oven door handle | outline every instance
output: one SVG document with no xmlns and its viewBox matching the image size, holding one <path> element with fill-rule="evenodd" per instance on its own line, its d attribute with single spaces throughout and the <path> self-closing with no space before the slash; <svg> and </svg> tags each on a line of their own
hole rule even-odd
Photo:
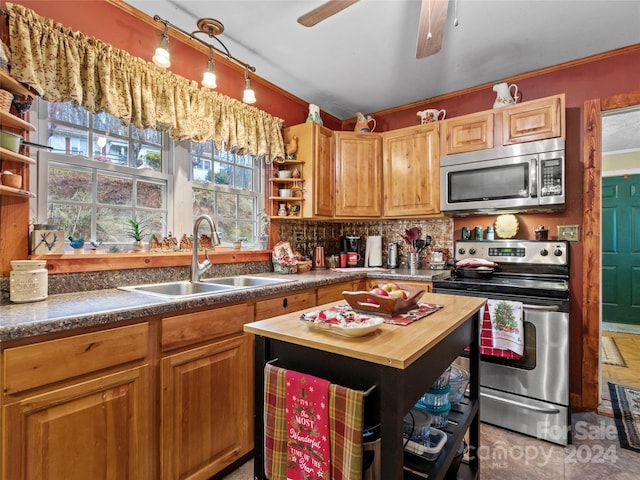
<svg viewBox="0 0 640 480">
<path fill-rule="evenodd" d="M 561 410 L 553 408 L 542 408 L 529 405 L 513 400 L 503 398 L 490 394 L 481 391 L 480 396 L 485 397 L 496 401 L 502 403 L 510 404 L 516 406 L 540 413 L 547 414 L 559 414 Z"/>
<path fill-rule="evenodd" d="M 560 307 L 557 305 L 546 306 L 544 305 L 539 305 L 523 304 L 523 309 L 535 310 L 540 311 L 549 311 L 556 312 L 560 310 Z"/>
</svg>

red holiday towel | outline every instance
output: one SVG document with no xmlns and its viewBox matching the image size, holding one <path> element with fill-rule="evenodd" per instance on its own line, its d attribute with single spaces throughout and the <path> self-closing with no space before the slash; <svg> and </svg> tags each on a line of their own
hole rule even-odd
<svg viewBox="0 0 640 480">
<path fill-rule="evenodd" d="M 266 477 L 271 480 L 286 480 L 287 442 L 286 415 L 285 395 L 286 391 L 286 370 L 266 364 L 264 371 L 264 447 L 265 461 L 264 468 Z"/>
<path fill-rule="evenodd" d="M 524 356 L 508 349 L 495 348 L 493 338 L 493 329 L 490 312 L 488 305 L 483 306 L 483 319 L 481 331 L 480 350 L 480 354 L 515 360 L 522 358 Z M 465 351 L 469 351 L 468 346 Z"/>
<path fill-rule="evenodd" d="M 288 452 L 287 475 L 287 480 L 329 479 L 331 463 L 330 452 L 329 413 L 329 381 L 287 369 L 286 376 L 286 420 Z"/>
</svg>

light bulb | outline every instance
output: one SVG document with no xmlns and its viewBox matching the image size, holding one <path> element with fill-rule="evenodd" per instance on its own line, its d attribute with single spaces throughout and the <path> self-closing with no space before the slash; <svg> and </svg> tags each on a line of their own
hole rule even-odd
<svg viewBox="0 0 640 480">
<path fill-rule="evenodd" d="M 213 89 L 217 87 L 216 76 L 214 72 L 213 59 L 213 52 L 211 52 L 208 62 L 207 69 L 204 73 L 201 83 L 203 86 L 208 88 Z"/>
<path fill-rule="evenodd" d="M 153 63 L 162 68 L 168 68 L 171 64 L 170 59 L 170 55 L 168 47 L 169 38 L 166 32 L 166 25 L 165 28 L 165 33 L 162 34 L 160 45 L 156 48 L 155 53 L 152 59 Z"/>
<path fill-rule="evenodd" d="M 245 103 L 252 104 L 256 102 L 255 92 L 252 88 L 248 72 L 248 68 L 245 72 L 245 89 L 243 95 L 243 102 Z"/>
</svg>

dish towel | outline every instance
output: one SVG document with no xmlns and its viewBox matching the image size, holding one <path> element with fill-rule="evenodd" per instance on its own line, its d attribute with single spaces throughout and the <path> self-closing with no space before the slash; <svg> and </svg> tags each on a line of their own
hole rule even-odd
<svg viewBox="0 0 640 480">
<path fill-rule="evenodd" d="M 489 314 L 491 319 L 491 327 L 493 347 L 502 350 L 510 350 L 520 357 L 524 354 L 523 303 L 519 302 L 500 300 L 492 300 L 488 300 L 485 308 L 489 310 Z"/>
<path fill-rule="evenodd" d="M 349 480 L 362 477 L 362 432 L 364 405 L 363 392 L 328 383 L 329 395 L 328 414 L 330 457 L 330 476 L 312 477 L 330 480 Z M 297 456 L 291 457 L 290 432 L 287 423 L 287 370 L 266 364 L 264 381 L 265 475 L 270 480 L 288 480 L 289 467 L 293 466 L 292 462 Z M 300 378 L 306 378 L 305 383 L 309 385 L 308 380 L 316 377 L 297 373 Z"/>
</svg>

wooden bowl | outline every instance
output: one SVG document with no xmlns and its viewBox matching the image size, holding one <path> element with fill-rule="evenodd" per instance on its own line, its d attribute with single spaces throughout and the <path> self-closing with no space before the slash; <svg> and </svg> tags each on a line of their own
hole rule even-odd
<svg viewBox="0 0 640 480">
<path fill-rule="evenodd" d="M 344 298 L 353 310 L 370 313 L 382 316 L 388 316 L 392 317 L 409 311 L 416 308 L 426 289 L 407 285 L 397 284 L 401 289 L 407 291 L 408 295 L 406 299 L 387 297 L 375 294 L 368 291 L 354 291 L 356 292 L 345 291 L 341 292 Z"/>
<path fill-rule="evenodd" d="M 7 173 L 2 173 L 1 181 L 3 185 L 14 188 L 20 189 L 22 185 L 22 175 L 13 174 Z"/>
</svg>

